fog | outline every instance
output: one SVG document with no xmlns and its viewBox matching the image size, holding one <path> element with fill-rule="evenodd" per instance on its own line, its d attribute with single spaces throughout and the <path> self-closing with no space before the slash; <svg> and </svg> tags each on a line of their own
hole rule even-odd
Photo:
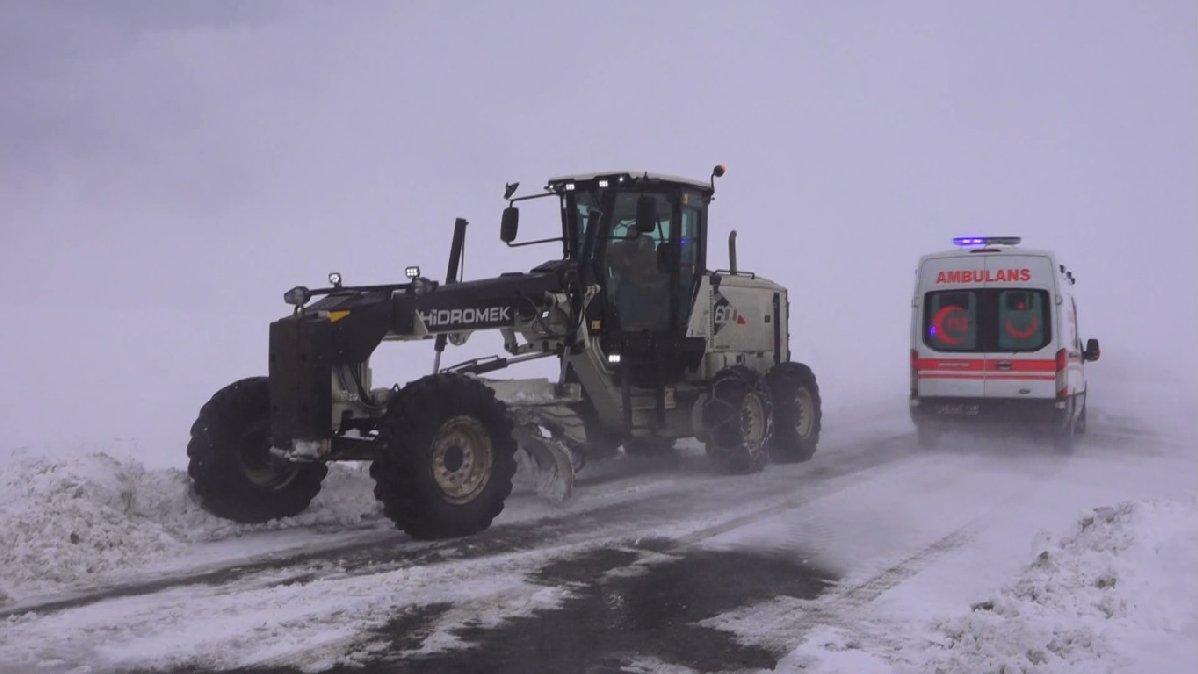
<svg viewBox="0 0 1198 674">
<path fill-rule="evenodd" d="M 1027 247 L 1054 249 L 1077 274 L 1082 333 L 1102 339 L 1104 386 L 1130 376 L 1159 380 L 1166 395 L 1194 397 L 1198 328 L 1194 260 L 1198 252 L 1198 7 L 1191 3 L 651 3 L 402 3 L 80 3 L 0 2 L 0 264 L 7 286 L 0 302 L 0 449 L 129 446 L 151 463 L 181 465 L 189 426 L 203 401 L 231 380 L 265 372 L 267 324 L 288 311 L 281 292 L 296 284 L 318 285 L 335 269 L 351 284 L 394 281 L 410 263 L 442 276 L 454 217 L 470 219 L 465 272 L 472 279 L 530 267 L 558 253 L 554 245 L 508 250 L 497 239 L 504 182 L 520 180 L 527 190 L 560 173 L 629 168 L 704 178 L 717 161 L 730 165 L 712 206 L 711 266 L 724 266 L 723 238 L 738 229 L 740 264 L 791 288 L 793 349 L 815 368 L 831 410 L 860 399 L 905 401 L 910 300 L 915 259 L 965 233 L 1019 234 Z M 429 371 L 432 348 L 426 343 L 383 347 L 376 362 L 376 378 L 401 381 Z M 532 204 L 524 210 L 523 236 L 554 231 L 554 208 Z M 499 336 L 480 333 L 446 359 L 497 352 Z"/>
</svg>

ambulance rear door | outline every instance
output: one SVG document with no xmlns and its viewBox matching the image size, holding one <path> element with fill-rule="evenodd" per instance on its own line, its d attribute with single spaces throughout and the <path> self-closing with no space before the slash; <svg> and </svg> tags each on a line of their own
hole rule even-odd
<svg viewBox="0 0 1198 674">
<path fill-rule="evenodd" d="M 982 305 L 980 289 L 985 279 L 985 257 L 963 253 L 955 256 L 926 258 L 921 266 L 914 325 L 913 356 L 912 368 L 918 397 L 980 398 L 984 396 L 985 353 L 982 347 L 980 325 Z"/>
<path fill-rule="evenodd" d="M 1052 260 L 1049 256 L 1004 253 L 986 256 L 986 315 L 981 322 L 984 332 L 981 342 L 988 348 L 985 358 L 984 397 L 1003 399 L 1053 399 L 1056 395 L 1056 337 L 1058 329 L 1055 278 Z"/>
</svg>

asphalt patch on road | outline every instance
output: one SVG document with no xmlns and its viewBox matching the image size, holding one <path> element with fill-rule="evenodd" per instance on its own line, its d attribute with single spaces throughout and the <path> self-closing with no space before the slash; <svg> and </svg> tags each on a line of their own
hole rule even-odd
<svg viewBox="0 0 1198 674">
<path fill-rule="evenodd" d="M 633 662 L 646 660 L 684 666 L 701 672 L 773 668 L 782 654 L 737 642 L 732 633 L 696 624 L 733 609 L 781 596 L 810 599 L 822 593 L 836 578 L 830 573 L 803 563 L 792 555 L 739 551 L 671 550 L 669 541 L 649 541 L 626 547 L 604 548 L 579 556 L 550 562 L 530 580 L 549 586 L 568 586 L 574 593 L 557 608 L 537 610 L 530 615 L 510 618 L 495 627 L 464 626 L 452 633 L 468 645 L 462 649 L 430 654 L 402 653 L 412 645 L 412 633 L 428 630 L 406 618 L 390 626 L 403 631 L 376 635 L 392 640 L 398 651 L 363 664 L 371 671 L 412 672 L 618 672 Z M 640 564 L 648 552 L 663 552 Z"/>
</svg>

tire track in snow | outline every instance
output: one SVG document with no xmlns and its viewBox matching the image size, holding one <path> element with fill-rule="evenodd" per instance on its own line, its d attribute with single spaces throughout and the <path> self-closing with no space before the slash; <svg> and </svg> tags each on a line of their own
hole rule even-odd
<svg viewBox="0 0 1198 674">
<path fill-rule="evenodd" d="M 917 575 L 945 556 L 968 545 L 1005 509 L 1022 501 L 1067 467 L 1067 460 L 1055 462 L 1053 469 L 1026 482 L 974 517 L 873 575 L 855 582 L 845 582 L 816 599 L 770 611 L 769 628 L 765 634 L 760 633 L 760 619 L 753 623 L 758 626 L 758 633 L 752 634 L 735 629 L 740 616 L 750 616 L 761 611 L 762 606 L 750 606 L 704 622 L 708 625 L 732 629 L 749 637 L 747 641 L 773 649 L 781 655 L 796 647 L 814 629 L 824 626 L 840 628 L 857 638 L 886 643 L 890 636 L 862 617 L 868 606 L 892 589 Z"/>
<path fill-rule="evenodd" d="M 850 487 L 869 475 L 867 470 L 914 457 L 919 460 L 936 461 L 937 456 L 910 451 L 892 453 L 888 459 L 868 466 L 835 474 L 822 474 L 822 479 L 799 494 L 773 500 L 767 505 L 740 509 L 732 515 L 673 538 L 633 539 L 607 540 L 590 547 L 591 551 L 617 546 L 638 552 L 630 561 L 610 567 L 590 585 L 563 586 L 568 592 L 564 599 L 603 584 L 611 577 L 619 577 L 624 573 L 635 572 L 636 568 L 680 559 L 705 541 L 776 515 L 800 508 L 812 502 L 832 495 Z M 424 625 L 420 628 L 426 637 L 450 645 L 449 650 L 465 653 L 472 650 L 477 643 L 459 640 L 451 635 L 460 628 L 472 628 L 472 616 L 486 613 L 496 604 L 517 605 L 530 603 L 533 596 L 544 590 L 544 584 L 532 584 L 525 586 L 504 588 L 495 594 L 459 603 L 436 616 L 434 625 Z M 272 671 L 306 659 L 304 654 L 290 653 L 282 657 L 257 663 L 253 671 Z M 550 565 L 577 558 L 587 553 L 587 546 L 571 545 L 565 555 L 548 559 Z M 893 451 L 895 442 L 907 443 L 908 435 L 888 437 L 879 443 L 879 447 L 888 447 Z M 439 653 L 438 649 L 429 650 L 421 645 L 406 652 L 411 655 L 427 655 Z M 363 642 L 359 639 L 349 639 L 341 645 L 345 651 L 355 651 Z M 329 648 L 327 644 L 310 654 L 327 654 Z M 673 513 L 665 512 L 665 519 L 676 517 Z M 817 576 L 825 572 L 812 568 Z M 400 610 L 408 610 L 414 607 L 396 607 Z M 501 621 L 492 629 L 501 629 Z M 370 665 L 371 660 L 357 663 Z M 386 659 L 394 661 L 395 653 Z M 477 634 L 488 631 L 474 629 Z"/>
<path fill-rule="evenodd" d="M 657 529 L 652 523 L 638 522 L 643 532 L 630 532 L 589 545 L 575 538 L 595 538 L 596 531 L 560 539 L 556 543 L 564 552 L 546 559 L 546 564 L 553 564 L 574 559 L 591 551 L 615 546 L 637 551 L 637 555 L 631 561 L 613 566 L 594 582 L 600 585 L 613 575 L 635 571 L 635 567 L 677 559 L 705 541 L 731 531 L 797 508 L 845 489 L 867 478 L 871 469 L 915 456 L 923 460 L 934 461 L 934 456 L 919 457 L 919 452 L 902 449 L 914 443 L 906 434 L 881 439 L 871 450 L 886 452 L 880 461 L 864 461 L 858 456 L 832 467 L 821 467 L 804 476 L 802 494 L 765 498 L 759 493 L 763 491 L 776 493 L 776 484 L 768 485 L 772 489 L 758 488 L 747 494 L 742 490 L 736 494 L 740 501 L 752 503 L 768 500 L 768 505 L 729 507 L 717 521 L 691 530 L 672 539 L 645 533 Z M 437 625 L 421 625 L 421 632 L 438 643 L 455 644 L 451 650 L 470 651 L 474 645 L 451 636 L 456 629 L 472 627 L 473 616 L 491 614 L 496 605 L 520 606 L 534 603 L 532 598 L 546 589 L 544 584 L 532 583 L 525 586 L 505 587 L 493 594 L 457 603 L 433 617 Z M 326 660 L 330 651 L 359 652 L 378 637 L 369 632 L 364 643 L 362 636 L 348 638 L 337 645 L 325 644 L 308 652 L 293 652 L 254 663 L 252 671 L 285 671 L 292 663 Z M 647 499 L 647 503 L 660 507 L 652 509 L 655 519 L 666 522 L 688 515 L 693 518 L 694 503 L 678 499 L 672 494 Z M 586 585 L 562 586 L 568 593 L 561 596 L 567 602 L 572 594 L 586 590 Z M 414 604 L 394 607 L 399 617 L 420 607 Z M 760 485 L 749 476 L 743 476 L 744 484 Z M 408 652 L 430 654 L 420 646 Z M 638 507 L 637 517 L 643 519 L 647 514 Z M 813 474 L 820 478 L 812 484 L 806 484 Z M 788 490 L 797 485 L 788 482 Z"/>
</svg>

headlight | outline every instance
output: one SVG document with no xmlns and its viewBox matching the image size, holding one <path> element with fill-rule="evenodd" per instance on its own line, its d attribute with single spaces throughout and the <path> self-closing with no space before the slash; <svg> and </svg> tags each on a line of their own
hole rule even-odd
<svg viewBox="0 0 1198 674">
<path fill-rule="evenodd" d="M 405 276 L 410 279 L 416 278 L 420 276 L 420 266 L 409 266 L 405 268 Z"/>
<path fill-rule="evenodd" d="M 300 307 L 307 303 L 311 296 L 310 290 L 303 286 L 296 286 L 284 293 L 284 300 L 287 304 Z"/>
<path fill-rule="evenodd" d="M 342 284 L 342 277 L 340 273 L 336 272 L 332 272 L 328 274 L 328 279 L 329 283 L 335 287 L 340 287 Z"/>
<path fill-rule="evenodd" d="M 619 364 L 621 361 L 621 355 L 617 353 L 607 354 L 607 362 L 610 364 Z"/>
</svg>

